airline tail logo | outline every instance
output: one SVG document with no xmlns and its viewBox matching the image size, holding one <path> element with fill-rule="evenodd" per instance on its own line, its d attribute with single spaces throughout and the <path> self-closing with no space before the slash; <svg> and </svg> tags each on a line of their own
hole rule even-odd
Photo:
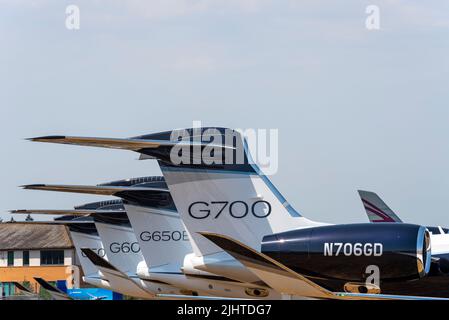
<svg viewBox="0 0 449 320">
<path fill-rule="evenodd" d="M 365 209 L 370 215 L 374 215 L 380 218 L 375 220 L 369 219 L 373 222 L 395 222 L 395 220 L 393 219 L 386 213 L 384 211 L 365 199 L 362 199 L 363 204 Z"/>
</svg>

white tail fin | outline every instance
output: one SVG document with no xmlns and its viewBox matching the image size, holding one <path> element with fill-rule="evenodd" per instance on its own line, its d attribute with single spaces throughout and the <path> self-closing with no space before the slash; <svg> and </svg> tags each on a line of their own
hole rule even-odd
<svg viewBox="0 0 449 320">
<path fill-rule="evenodd" d="M 128 217 L 142 251 L 147 267 L 154 269 L 158 268 L 159 270 L 179 272 L 184 256 L 192 252 L 192 248 L 186 231 L 174 204 L 163 177 L 157 176 L 151 176 L 116 181 L 100 185 L 108 187 L 114 186 L 124 188 L 124 191 L 116 195 L 125 200 L 124 206 Z"/>
<path fill-rule="evenodd" d="M 94 224 L 70 224 L 69 227 L 71 237 L 79 259 L 84 275 L 88 277 L 94 275 L 98 275 L 99 270 L 84 254 L 81 250 L 81 248 L 89 248 L 94 251 L 100 256 L 107 259 L 103 244 L 98 234 Z"/>
<path fill-rule="evenodd" d="M 262 237 L 268 234 L 315 225 L 315 223 L 303 217 L 296 211 L 292 207 L 251 159 L 245 142 L 238 142 L 242 139 L 239 133 L 232 131 L 235 138 L 233 147 L 236 153 L 243 148 L 243 163 L 231 163 L 227 158 L 224 165 L 210 165 L 203 163 L 185 165 L 181 164 L 175 165 L 165 160 L 159 162 L 164 177 L 176 206 L 189 233 L 192 237 L 192 243 L 194 251 L 197 256 L 204 256 L 222 251 L 216 245 L 199 236 L 197 232 L 204 231 L 221 233 L 240 241 L 259 251 Z M 223 141 L 233 140 L 224 137 Z M 149 155 L 155 155 L 150 150 Z M 222 135 L 229 134 L 221 131 Z M 203 135 L 207 129 L 203 128 Z M 237 155 L 233 159 L 238 160 Z"/>
<path fill-rule="evenodd" d="M 144 260 L 138 243 L 125 211 L 120 214 L 95 214 L 93 215 L 96 227 L 103 244 L 109 262 L 113 264 L 118 269 L 126 273 L 136 274 L 138 264 Z"/>
<path fill-rule="evenodd" d="M 368 191 L 359 190 L 358 192 L 370 222 L 403 222 L 385 203 L 376 193 Z"/>
<path fill-rule="evenodd" d="M 155 208 L 137 206 L 125 204 L 125 208 L 148 267 L 151 269 L 158 268 L 162 268 L 167 271 L 171 270 L 175 271 L 179 271 L 185 256 L 193 251 L 192 249 L 187 232 L 177 212 Z"/>
</svg>

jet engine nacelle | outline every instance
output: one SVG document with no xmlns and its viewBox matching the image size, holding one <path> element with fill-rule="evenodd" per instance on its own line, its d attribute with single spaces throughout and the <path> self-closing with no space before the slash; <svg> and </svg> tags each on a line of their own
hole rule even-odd
<svg viewBox="0 0 449 320">
<path fill-rule="evenodd" d="M 415 279 L 425 276 L 429 271 L 431 263 L 431 254 L 430 235 L 426 227 L 402 223 L 383 223 L 381 224 L 355 224 L 323 226 L 296 230 L 265 236 L 262 243 L 262 252 L 301 274 L 308 276 L 351 281 L 366 281 L 368 277 L 373 276 L 381 280 L 394 280 Z"/>
</svg>

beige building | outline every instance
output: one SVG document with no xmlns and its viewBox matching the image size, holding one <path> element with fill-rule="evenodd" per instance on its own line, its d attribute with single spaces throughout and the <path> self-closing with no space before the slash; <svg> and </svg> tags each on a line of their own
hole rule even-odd
<svg viewBox="0 0 449 320">
<path fill-rule="evenodd" d="M 48 281 L 67 280 L 69 288 L 73 279 L 79 279 L 79 270 L 75 250 L 67 227 L 63 225 L 28 222 L 13 222 L 11 223 L 0 223 L 0 294 L 4 296 L 12 294 L 15 289 L 12 282 L 29 282 L 33 290 L 37 292 L 39 288 L 33 277 L 39 277 Z"/>
</svg>

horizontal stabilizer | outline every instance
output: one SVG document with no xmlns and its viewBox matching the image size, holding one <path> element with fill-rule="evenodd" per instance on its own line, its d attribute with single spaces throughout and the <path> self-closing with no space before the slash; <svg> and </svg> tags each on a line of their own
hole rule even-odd
<svg viewBox="0 0 449 320">
<path fill-rule="evenodd" d="M 147 191 L 158 191 L 167 192 L 167 189 L 163 188 L 146 187 L 108 186 L 99 186 L 77 185 L 61 185 L 39 184 L 35 184 L 31 185 L 25 185 L 21 188 L 32 190 L 37 190 L 52 191 L 74 193 L 101 195 L 110 196 L 115 195 L 120 192 Z"/>
<path fill-rule="evenodd" d="M 43 137 L 29 138 L 30 141 L 42 142 L 74 145 L 87 146 L 108 148 L 129 150 L 136 151 L 143 149 L 151 148 L 155 148 L 159 147 L 162 143 L 155 141 L 149 141 L 138 139 L 105 138 L 97 137 L 85 137 L 63 136 L 41 136 Z"/>
<path fill-rule="evenodd" d="M 80 225 L 84 225 L 93 224 L 93 221 L 83 221 L 65 220 L 61 221 L 57 220 L 51 220 L 49 221 L 20 221 L 21 224 L 36 224 L 43 225 L 41 224 L 50 225 L 63 225 L 67 226 Z"/>
<path fill-rule="evenodd" d="M 123 211 L 103 210 L 62 210 L 48 209 L 50 210 L 42 209 L 37 209 L 35 210 L 13 210 L 9 212 L 12 214 L 32 214 L 55 215 L 67 215 L 82 216 L 89 215 L 97 213 L 104 214 L 104 213 L 113 215 L 114 214 L 123 214 Z M 83 223 L 85 221 L 75 221 L 75 223 L 79 223 L 79 222 Z M 62 221 L 65 223 L 69 223 L 72 221 Z"/>
<path fill-rule="evenodd" d="M 207 145 L 211 147 L 215 145 L 199 141 L 181 141 L 159 140 L 149 140 L 141 138 L 129 138 L 125 139 L 121 138 L 112 138 L 90 137 L 60 136 L 44 136 L 40 137 L 26 139 L 31 141 L 63 144 L 98 147 L 117 149 L 129 150 L 138 152 L 139 150 L 148 149 L 154 149 L 162 146 L 171 147 L 176 145 L 203 146 Z M 223 148 L 229 148 L 233 149 L 232 147 L 216 145 Z"/>
</svg>

